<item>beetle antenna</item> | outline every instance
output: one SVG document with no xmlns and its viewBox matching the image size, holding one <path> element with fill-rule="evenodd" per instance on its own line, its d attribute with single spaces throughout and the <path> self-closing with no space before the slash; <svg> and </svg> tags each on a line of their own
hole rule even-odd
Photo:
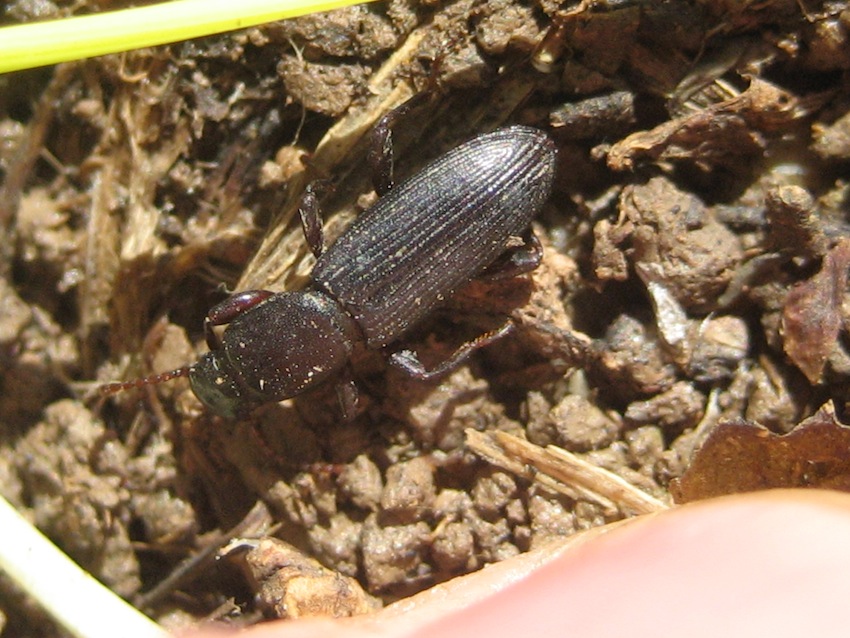
<svg viewBox="0 0 850 638">
<path fill-rule="evenodd" d="M 123 382 L 115 382 L 102 385 L 97 389 L 101 395 L 106 396 L 133 389 L 139 389 L 150 385 L 154 385 L 170 381 L 177 378 L 188 376 L 191 370 L 191 366 L 185 366 L 174 370 L 162 373 L 147 376 Z"/>
</svg>

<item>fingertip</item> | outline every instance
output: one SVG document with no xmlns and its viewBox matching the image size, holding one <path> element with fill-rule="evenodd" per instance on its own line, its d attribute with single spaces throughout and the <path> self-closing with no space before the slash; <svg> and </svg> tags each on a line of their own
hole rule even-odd
<svg viewBox="0 0 850 638">
<path fill-rule="evenodd" d="M 409 635 L 414 636 L 439 635 L 444 638 L 479 633 L 492 637 L 531 634 L 638 638 L 677 633 L 695 638 L 765 635 L 788 637 L 842 631 L 846 623 L 846 592 L 850 586 L 850 495 L 799 490 L 735 496 L 683 507 L 622 526 L 567 551 L 513 585 L 459 613 L 455 613 Z"/>
</svg>

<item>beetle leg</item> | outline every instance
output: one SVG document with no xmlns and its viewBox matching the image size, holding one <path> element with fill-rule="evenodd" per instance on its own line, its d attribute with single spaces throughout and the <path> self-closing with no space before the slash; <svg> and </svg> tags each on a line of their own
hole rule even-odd
<svg viewBox="0 0 850 638">
<path fill-rule="evenodd" d="M 384 115 L 377 123 L 371 133 L 370 146 L 367 156 L 367 160 L 371 169 L 373 185 L 378 195 L 383 196 L 393 188 L 393 153 L 392 128 L 397 120 L 426 101 L 431 95 L 432 91 L 421 91 Z"/>
<path fill-rule="evenodd" d="M 511 278 L 534 270 L 541 264 L 543 253 L 542 246 L 539 239 L 531 228 L 523 237 L 523 244 L 509 248 L 502 256 L 482 273 L 479 278 L 491 281 Z"/>
<path fill-rule="evenodd" d="M 206 343 L 211 350 L 218 350 L 221 346 L 221 342 L 213 327 L 228 324 L 238 316 L 275 294 L 267 290 L 249 290 L 241 292 L 226 299 L 215 306 L 209 311 L 204 321 L 204 331 Z"/>
<path fill-rule="evenodd" d="M 509 319 L 504 325 L 497 329 L 484 334 L 469 342 L 462 345 L 446 360 L 433 369 L 427 371 L 415 352 L 411 350 L 401 350 L 394 353 L 389 357 L 390 364 L 404 371 L 412 377 L 419 380 L 433 380 L 451 371 L 467 359 L 473 352 L 498 340 L 512 332 L 515 326 Z"/>
<path fill-rule="evenodd" d="M 299 214 L 304 235 L 313 255 L 318 258 L 324 251 L 324 241 L 323 224 L 321 216 L 321 209 L 316 191 L 316 182 L 311 182 L 306 188 L 301 200 L 299 208 Z"/>
</svg>

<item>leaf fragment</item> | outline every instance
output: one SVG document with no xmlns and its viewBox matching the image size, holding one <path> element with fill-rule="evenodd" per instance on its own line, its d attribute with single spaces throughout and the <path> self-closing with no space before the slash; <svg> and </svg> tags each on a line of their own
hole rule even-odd
<svg viewBox="0 0 850 638">
<path fill-rule="evenodd" d="M 782 325 L 785 352 L 811 383 L 815 384 L 821 381 L 825 364 L 836 345 L 842 322 L 842 297 L 847 286 L 848 270 L 850 266 L 850 240 L 842 239 L 825 257 L 820 271 L 808 280 L 795 285 L 788 293 L 783 310 Z"/>
<path fill-rule="evenodd" d="M 694 455 L 688 468 L 681 478 L 671 483 L 671 491 L 677 504 L 729 494 L 779 488 L 806 487 L 850 491 L 850 428 L 837 422 L 833 406 L 829 403 L 785 435 L 777 435 L 756 422 L 743 419 L 720 422 Z"/>
</svg>

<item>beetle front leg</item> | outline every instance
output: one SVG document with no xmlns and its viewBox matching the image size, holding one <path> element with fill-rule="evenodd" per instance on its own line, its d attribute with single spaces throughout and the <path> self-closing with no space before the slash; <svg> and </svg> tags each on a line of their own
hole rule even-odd
<svg viewBox="0 0 850 638">
<path fill-rule="evenodd" d="M 213 329 L 216 326 L 226 325 L 245 312 L 253 308 L 261 302 L 276 294 L 267 290 L 251 290 L 238 293 L 219 303 L 210 310 L 204 320 L 204 332 L 207 345 L 211 350 L 218 350 L 221 346 L 220 339 Z"/>
<path fill-rule="evenodd" d="M 512 321 L 508 320 L 504 325 L 497 329 L 482 335 L 473 340 L 462 345 L 445 361 L 433 369 L 427 370 L 419 359 L 416 353 L 411 350 L 403 350 L 393 353 L 389 358 L 390 365 L 402 370 L 415 379 L 427 381 L 435 379 L 451 371 L 461 364 L 474 352 L 502 338 L 512 332 L 515 327 Z"/>
</svg>

